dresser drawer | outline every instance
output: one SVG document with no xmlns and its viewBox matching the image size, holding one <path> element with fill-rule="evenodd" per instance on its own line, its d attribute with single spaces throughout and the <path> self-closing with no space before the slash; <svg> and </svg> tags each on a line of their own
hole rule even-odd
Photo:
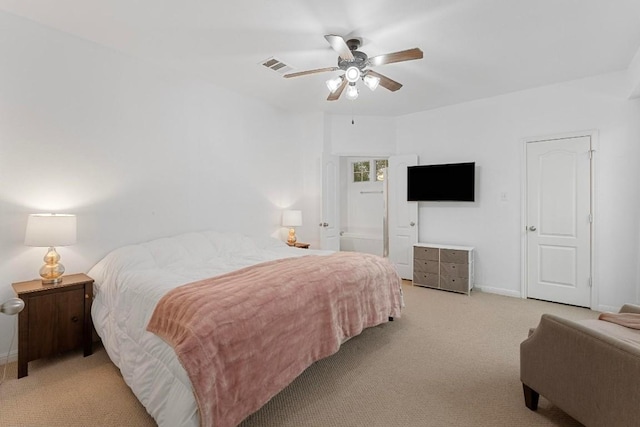
<svg viewBox="0 0 640 427">
<path fill-rule="evenodd" d="M 414 271 L 419 272 L 438 274 L 439 272 L 439 262 L 432 260 L 418 259 L 414 259 Z"/>
<path fill-rule="evenodd" d="M 416 285 L 422 285 L 434 287 L 439 287 L 439 278 L 438 274 L 427 273 L 423 272 L 414 272 L 413 279 L 413 283 Z"/>
<path fill-rule="evenodd" d="M 440 288 L 446 290 L 465 293 L 468 293 L 469 289 L 469 278 L 450 277 L 440 276 Z"/>
<path fill-rule="evenodd" d="M 469 264 L 458 264 L 454 263 L 442 262 L 440 265 L 440 272 L 441 276 L 446 277 L 456 277 L 465 278 L 469 277 Z"/>
<path fill-rule="evenodd" d="M 418 259 L 438 261 L 439 259 L 439 249 L 437 248 L 426 247 L 414 246 L 414 259 Z"/>
<path fill-rule="evenodd" d="M 463 250 L 441 249 L 440 254 L 440 261 L 443 262 L 461 264 L 467 264 L 469 257 L 469 252 Z"/>
</svg>

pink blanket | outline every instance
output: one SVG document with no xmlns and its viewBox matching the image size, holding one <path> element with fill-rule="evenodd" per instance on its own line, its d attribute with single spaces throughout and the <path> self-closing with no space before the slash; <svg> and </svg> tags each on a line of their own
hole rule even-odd
<svg viewBox="0 0 640 427">
<path fill-rule="evenodd" d="M 200 412 L 201 426 L 235 426 L 293 381 L 303 371 L 314 362 L 335 353 L 346 339 L 358 335 L 363 329 L 388 321 L 389 317 L 399 317 L 401 306 L 401 280 L 392 264 L 386 259 L 367 254 L 340 252 L 327 256 L 309 256 L 276 260 L 179 287 L 166 294 L 157 305 L 147 328 L 172 346 L 191 380 Z"/>
</svg>

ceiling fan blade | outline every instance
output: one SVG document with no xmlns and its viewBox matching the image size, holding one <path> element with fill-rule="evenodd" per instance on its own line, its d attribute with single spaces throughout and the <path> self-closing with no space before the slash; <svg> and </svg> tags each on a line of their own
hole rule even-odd
<svg viewBox="0 0 640 427">
<path fill-rule="evenodd" d="M 379 55 L 368 59 L 371 66 L 374 66 L 386 64 L 411 60 L 422 59 L 423 57 L 423 52 L 418 48 L 411 49 L 387 54 Z"/>
<path fill-rule="evenodd" d="M 345 41 L 342 37 L 335 35 L 325 35 L 325 38 L 331 46 L 339 55 L 343 60 L 353 60 L 354 57 Z"/>
<path fill-rule="evenodd" d="M 292 73 L 284 75 L 283 77 L 288 78 L 296 77 L 313 74 L 325 72 L 335 71 L 340 69 L 337 67 L 325 67 L 327 68 L 322 68 Z"/>
<path fill-rule="evenodd" d="M 372 70 L 368 70 L 366 74 L 374 76 L 380 79 L 380 85 L 389 90 L 394 92 L 400 89 L 403 85 L 383 75 Z"/>
<path fill-rule="evenodd" d="M 332 93 L 328 96 L 327 101 L 333 101 L 338 100 L 345 88 L 348 82 L 347 82 L 346 78 L 343 78 L 343 80 L 341 84 L 336 91 Z"/>
</svg>

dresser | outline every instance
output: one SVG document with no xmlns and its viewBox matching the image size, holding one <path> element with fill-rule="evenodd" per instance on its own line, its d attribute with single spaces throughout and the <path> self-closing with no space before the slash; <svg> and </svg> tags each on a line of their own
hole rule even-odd
<svg viewBox="0 0 640 427">
<path fill-rule="evenodd" d="M 474 280 L 474 263 L 473 259 L 474 247 L 424 243 L 416 243 L 413 248 L 414 254 L 413 281 L 414 285 L 422 286 L 456 292 L 470 294 Z"/>
</svg>

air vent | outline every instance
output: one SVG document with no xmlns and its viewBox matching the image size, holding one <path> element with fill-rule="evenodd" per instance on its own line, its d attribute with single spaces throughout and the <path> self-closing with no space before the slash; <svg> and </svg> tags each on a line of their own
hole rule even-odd
<svg viewBox="0 0 640 427">
<path fill-rule="evenodd" d="M 284 74 L 294 69 L 290 66 L 275 58 L 271 57 L 261 62 L 262 65 L 280 74 Z"/>
</svg>

